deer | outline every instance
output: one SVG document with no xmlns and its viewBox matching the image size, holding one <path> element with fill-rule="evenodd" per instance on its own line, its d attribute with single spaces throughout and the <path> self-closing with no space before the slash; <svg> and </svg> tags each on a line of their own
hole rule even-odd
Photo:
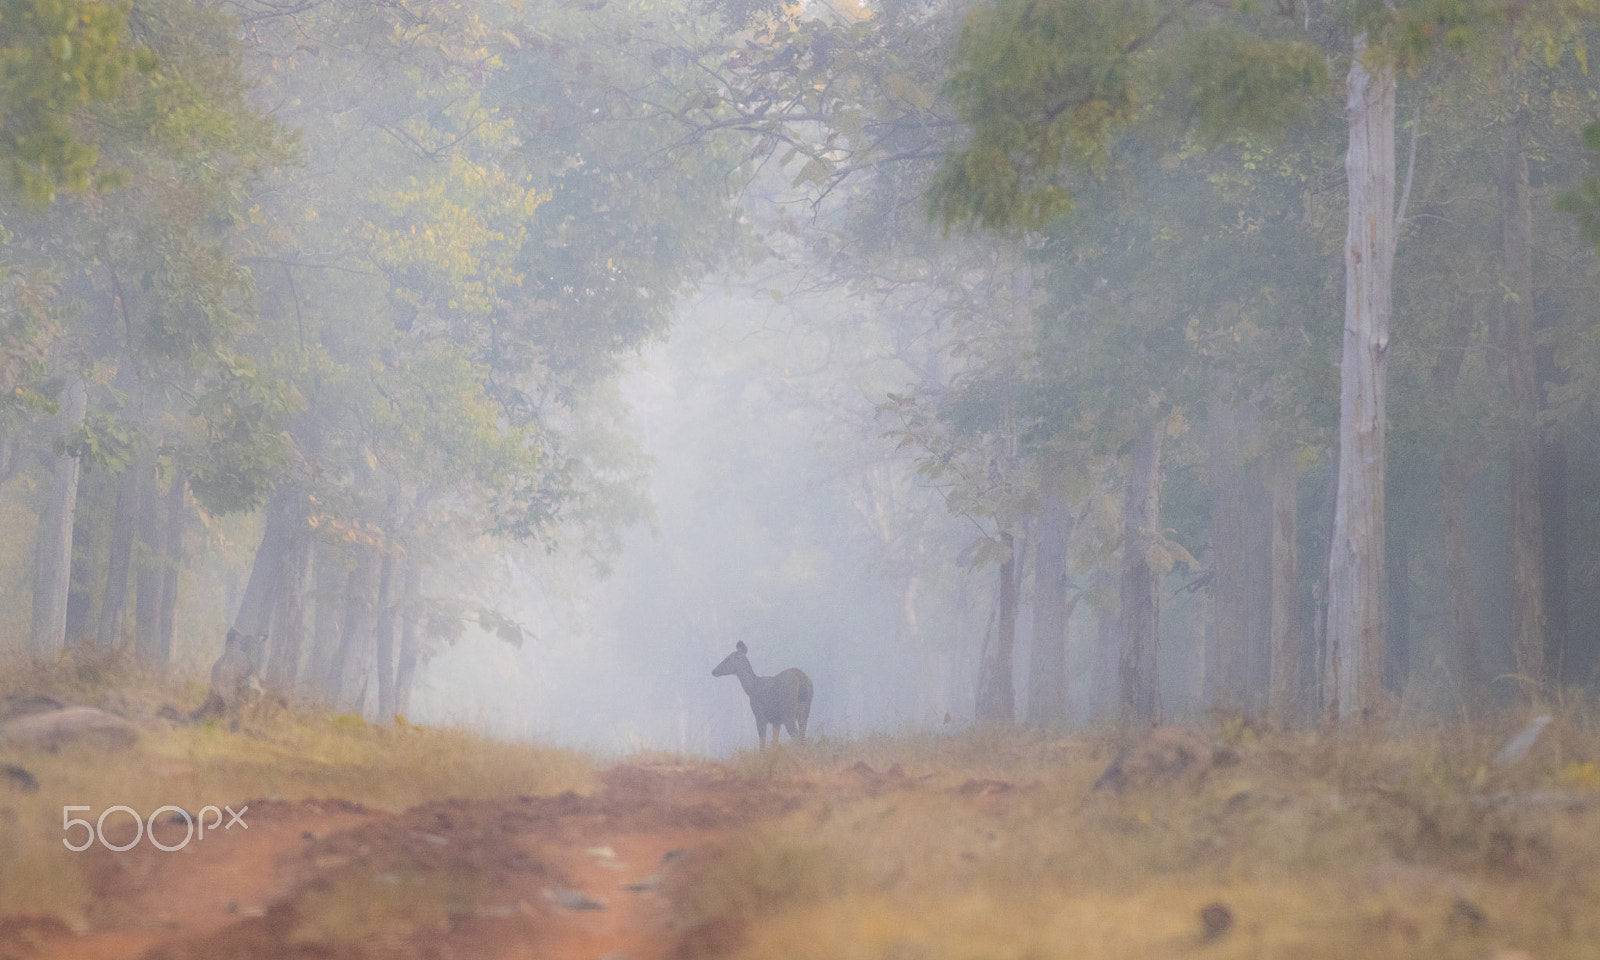
<svg viewBox="0 0 1600 960">
<path fill-rule="evenodd" d="M 749 699 L 757 727 L 760 749 L 766 749 L 767 728 L 771 725 L 774 747 L 779 741 L 779 726 L 787 730 L 791 743 L 797 740 L 803 742 L 813 696 L 813 686 L 809 677 L 797 668 L 786 669 L 774 676 L 766 677 L 757 676 L 747 657 L 747 646 L 739 640 L 735 650 L 713 669 L 712 677 L 736 676 Z"/>
</svg>

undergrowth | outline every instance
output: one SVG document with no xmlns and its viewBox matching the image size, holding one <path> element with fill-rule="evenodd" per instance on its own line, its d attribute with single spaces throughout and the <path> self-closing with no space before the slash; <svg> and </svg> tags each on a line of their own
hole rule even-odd
<svg viewBox="0 0 1600 960">
<path fill-rule="evenodd" d="M 1222 748 L 1202 772 L 1132 783 L 1120 794 L 1092 788 L 1125 740 L 1112 731 L 1068 738 L 1028 731 L 817 742 L 791 750 L 741 754 L 734 765 L 746 778 L 811 780 L 820 799 L 780 822 L 758 825 L 699 864 L 673 891 L 690 927 L 739 932 L 722 940 L 740 960 L 974 960 L 1039 957 L 1154 958 L 1199 953 L 1216 958 L 1589 958 L 1600 936 L 1600 733 L 1589 710 L 1563 709 L 1524 758 L 1497 766 L 1493 758 L 1527 718 L 1507 715 L 1341 736 L 1275 731 L 1225 717 L 1204 732 Z M 1200 911 L 1216 903 L 1224 907 L 1226 929 L 1207 928 Z"/>
</svg>

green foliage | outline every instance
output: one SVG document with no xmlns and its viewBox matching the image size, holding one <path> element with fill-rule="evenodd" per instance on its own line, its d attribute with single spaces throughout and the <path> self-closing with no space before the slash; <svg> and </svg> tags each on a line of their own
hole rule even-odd
<svg viewBox="0 0 1600 960">
<path fill-rule="evenodd" d="M 53 199 L 58 186 L 75 191 L 84 189 L 99 157 L 95 144 L 82 138 L 72 121 L 74 112 L 91 103 L 114 99 L 129 69 L 153 70 L 155 62 L 147 50 L 131 51 L 121 45 L 129 5 L 91 0 L 6 0 L 0 4 L 0 158 L 7 164 L 12 182 L 32 202 L 43 205 Z"/>
</svg>

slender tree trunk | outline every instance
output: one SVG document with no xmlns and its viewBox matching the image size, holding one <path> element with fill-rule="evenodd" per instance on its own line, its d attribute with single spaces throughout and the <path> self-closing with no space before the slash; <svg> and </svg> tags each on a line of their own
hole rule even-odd
<svg viewBox="0 0 1600 960">
<path fill-rule="evenodd" d="M 1531 219 L 1527 162 L 1524 146 L 1524 123 L 1520 116 L 1511 118 L 1507 125 L 1500 179 L 1503 254 L 1505 262 L 1504 351 L 1511 419 L 1508 454 L 1511 507 L 1510 559 L 1512 647 L 1518 672 L 1529 686 L 1527 693 L 1537 699 L 1546 681 L 1544 634 L 1544 550 L 1539 498 L 1539 466 L 1538 389 L 1535 358 L 1531 252 Z"/>
<path fill-rule="evenodd" d="M 376 621 L 375 646 L 379 722 L 390 723 L 396 712 L 395 683 L 395 607 L 392 596 L 395 577 L 395 558 L 393 549 L 385 549 L 380 569 Z"/>
<path fill-rule="evenodd" d="M 1207 698 L 1212 705 L 1237 708 L 1245 705 L 1245 667 L 1247 640 L 1241 454 L 1234 407 L 1217 399 L 1209 405 L 1207 478 L 1210 498 L 1215 641 L 1207 647 Z"/>
<path fill-rule="evenodd" d="M 267 686 L 285 696 L 293 694 L 299 673 L 305 634 L 307 591 L 312 572 L 312 541 L 302 528 L 291 535 L 282 556 L 283 569 L 272 629 L 273 641 L 265 675 Z"/>
<path fill-rule="evenodd" d="M 1539 469 L 1540 487 L 1540 511 L 1543 527 L 1545 642 L 1547 672 L 1553 683 L 1562 684 L 1575 673 L 1581 676 L 1581 664 L 1569 663 L 1568 655 L 1571 645 L 1570 603 L 1569 599 L 1570 565 L 1568 542 L 1567 476 L 1568 460 L 1566 444 L 1561 439 L 1548 439 L 1541 444 Z"/>
<path fill-rule="evenodd" d="M 73 559 L 70 566 L 67 608 L 64 635 L 67 647 L 84 646 L 92 643 L 90 621 L 93 612 L 96 574 L 95 565 L 99 527 L 90 511 L 80 509 L 75 511 L 73 535 Z M 91 477 L 80 476 L 78 495 L 79 503 L 92 503 L 95 495 Z"/>
<path fill-rule="evenodd" d="M 29 650 L 35 657 L 54 658 L 60 654 L 65 644 L 66 611 L 70 580 L 73 529 L 81 464 L 75 456 L 53 457 L 49 496 L 37 529 Z M 84 422 L 87 406 L 87 388 L 80 378 L 72 377 L 65 388 L 51 435 L 53 440 L 65 436 Z"/>
<path fill-rule="evenodd" d="M 1068 616 L 1067 549 L 1074 521 L 1064 502 L 1053 496 L 1044 499 L 1036 545 L 1033 630 L 1030 660 L 1027 718 L 1030 724 L 1043 727 L 1064 727 L 1069 719 L 1066 666 Z"/>
<path fill-rule="evenodd" d="M 149 454 L 141 459 L 138 469 L 140 473 L 139 509 L 137 527 L 137 540 L 134 561 L 135 597 L 135 652 L 139 663 L 148 670 L 163 670 L 168 660 L 160 644 L 160 614 L 162 583 L 162 562 L 165 554 L 163 506 L 155 455 Z"/>
<path fill-rule="evenodd" d="M 158 627 L 161 647 L 170 661 L 175 632 L 175 618 L 178 594 L 179 578 L 185 559 L 183 543 L 188 514 L 187 481 L 182 475 L 174 475 L 167 497 L 161 596 Z"/>
<path fill-rule="evenodd" d="M 1149 551 L 1162 541 L 1159 514 L 1161 455 L 1165 434 L 1165 422 L 1157 420 L 1143 430 L 1133 446 L 1123 514 L 1123 552 L 1120 602 L 1121 642 L 1119 666 L 1122 716 L 1127 721 L 1159 721 L 1161 715 L 1157 666 L 1159 631 L 1159 599 L 1157 577 L 1149 562 Z"/>
<path fill-rule="evenodd" d="M 396 694 L 395 713 L 401 716 L 408 715 L 410 700 L 421 651 L 421 640 L 419 599 L 421 572 L 420 566 L 414 559 L 405 563 L 400 609 L 401 623 L 399 654 L 396 678 Z"/>
<path fill-rule="evenodd" d="M 106 582 L 96 634 L 96 646 L 103 651 L 110 651 L 121 645 L 126 614 L 131 563 L 138 506 L 138 484 L 139 472 L 130 465 L 117 478 L 117 490 Z"/>
<path fill-rule="evenodd" d="M 1016 547 L 1012 533 L 1003 532 L 999 535 L 1004 553 L 998 576 L 998 618 L 995 642 L 985 650 L 980 663 L 976 709 L 976 720 L 981 723 L 1011 724 L 1015 720 L 1015 707 L 1013 683 L 1014 651 L 1017 607 L 1017 566 Z"/>
<path fill-rule="evenodd" d="M 1477 591 L 1472 572 L 1472 557 L 1467 535 L 1469 511 L 1467 489 L 1475 469 L 1475 459 L 1468 453 L 1453 452 L 1445 458 L 1441 468 L 1439 494 L 1442 548 L 1449 601 L 1451 634 L 1447 660 L 1454 682 L 1459 686 L 1464 705 L 1475 704 L 1482 684 L 1481 625 L 1476 599 Z"/>
<path fill-rule="evenodd" d="M 1119 681 L 1121 631 L 1117 606 L 1108 602 L 1095 607 L 1096 623 L 1095 653 L 1091 710 L 1091 719 L 1108 720 L 1117 717 L 1120 712 L 1120 692 Z"/>
<path fill-rule="evenodd" d="M 1408 506 L 1397 496 L 1396 520 L 1387 524 L 1386 565 L 1388 612 L 1385 676 L 1386 688 L 1398 696 L 1403 696 L 1411 668 L 1411 611 L 1410 564 L 1412 551 L 1409 522 L 1400 520 Z"/>
<path fill-rule="evenodd" d="M 1271 451 L 1269 463 L 1272 516 L 1272 563 L 1271 612 L 1268 707 L 1269 713 L 1278 722 L 1286 722 L 1298 712 L 1303 657 L 1298 600 L 1299 584 L 1297 526 L 1298 496 L 1297 469 L 1292 445 L 1282 442 Z"/>
<path fill-rule="evenodd" d="M 374 613 L 380 562 L 378 547 L 368 545 L 357 546 L 357 562 L 348 579 L 344 596 L 345 608 L 338 650 L 327 681 L 327 692 L 336 709 L 347 711 L 356 708 L 364 690 L 372 659 L 371 649 L 374 638 Z"/>
<path fill-rule="evenodd" d="M 315 588 L 313 601 L 314 611 L 313 642 L 301 685 L 326 699 L 327 693 L 327 680 L 330 676 L 337 656 L 344 603 L 344 586 L 348 576 L 344 553 L 330 544 L 319 542 L 314 545 L 315 557 L 313 563 Z"/>
<path fill-rule="evenodd" d="M 1384 500 L 1386 404 L 1385 372 L 1391 314 L 1391 285 L 1394 250 L 1395 180 L 1394 136 L 1395 74 L 1393 63 L 1368 56 L 1365 33 L 1356 37 L 1347 86 L 1348 147 L 1347 151 L 1348 229 L 1345 251 L 1346 282 L 1341 385 L 1338 482 L 1333 540 L 1330 546 L 1327 638 L 1330 674 L 1325 690 L 1329 715 L 1339 720 L 1368 718 L 1381 702 L 1385 639 Z"/>
</svg>

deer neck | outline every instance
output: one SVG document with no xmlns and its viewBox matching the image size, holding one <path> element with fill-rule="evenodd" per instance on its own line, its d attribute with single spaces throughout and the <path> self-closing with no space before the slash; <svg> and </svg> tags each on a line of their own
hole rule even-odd
<svg viewBox="0 0 1600 960">
<path fill-rule="evenodd" d="M 749 664 L 745 663 L 734 672 L 747 696 L 754 696 L 757 677 L 753 669 Z"/>
</svg>

